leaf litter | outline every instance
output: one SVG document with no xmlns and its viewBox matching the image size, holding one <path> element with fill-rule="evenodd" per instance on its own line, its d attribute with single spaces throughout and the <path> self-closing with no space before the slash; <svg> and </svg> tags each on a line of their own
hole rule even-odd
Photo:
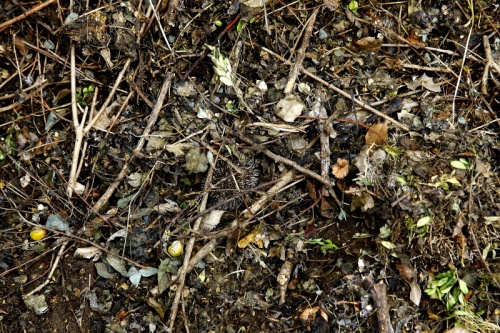
<svg viewBox="0 0 500 333">
<path fill-rule="evenodd" d="M 306 2 L 285 4 L 273 1 L 214 2 L 207 5 L 170 0 L 150 10 L 149 3 L 132 1 L 103 7 L 76 1 L 71 11 L 50 0 L 37 7 L 7 0 L 0 12 L 0 59 L 0 145 L 2 213 L 1 224 L 0 292 L 2 296 L 0 328 L 5 332 L 218 331 L 405 332 L 446 331 L 449 326 L 466 327 L 468 332 L 494 332 L 499 330 L 498 283 L 499 218 L 498 139 L 498 37 L 493 25 L 495 4 L 460 1 L 439 6 L 433 3 Z M 173 244 L 183 244 L 178 257 L 168 254 Z M 43 231 L 43 237 L 30 237 L 34 229 Z M 244 173 L 245 162 L 256 172 Z"/>
</svg>

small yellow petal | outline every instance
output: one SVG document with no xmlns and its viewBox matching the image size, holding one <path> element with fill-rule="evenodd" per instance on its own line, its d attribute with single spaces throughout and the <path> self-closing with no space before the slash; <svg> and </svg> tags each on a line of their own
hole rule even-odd
<svg viewBox="0 0 500 333">
<path fill-rule="evenodd" d="M 46 233 L 46 230 L 41 228 L 35 228 L 30 232 L 30 236 L 32 240 L 37 241 L 41 240 L 45 237 Z"/>
</svg>

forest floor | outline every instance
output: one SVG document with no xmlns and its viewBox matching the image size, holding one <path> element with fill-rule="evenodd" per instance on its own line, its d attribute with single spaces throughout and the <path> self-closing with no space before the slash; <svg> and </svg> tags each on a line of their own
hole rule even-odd
<svg viewBox="0 0 500 333">
<path fill-rule="evenodd" d="M 0 332 L 450 332 L 500 332 L 500 137 L 500 6 L 490 1 L 284 1 L 163 1 L 152 4 L 148 1 L 40 1 L 4 0 L 0 10 Z"/>
</svg>

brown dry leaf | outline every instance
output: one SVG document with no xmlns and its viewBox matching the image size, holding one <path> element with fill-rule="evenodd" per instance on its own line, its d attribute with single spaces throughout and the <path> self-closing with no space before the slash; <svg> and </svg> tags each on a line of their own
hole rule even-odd
<svg viewBox="0 0 500 333">
<path fill-rule="evenodd" d="M 410 89 L 415 90 L 419 87 L 421 86 L 427 89 L 428 90 L 435 92 L 440 92 L 440 84 L 437 84 L 433 82 L 433 78 L 428 76 L 424 73 L 422 76 L 413 82 L 406 83 L 406 84 Z"/>
<path fill-rule="evenodd" d="M 358 208 L 361 208 L 362 211 L 365 212 L 374 207 L 375 203 L 373 198 L 370 194 L 365 192 L 360 192 L 362 193 L 357 193 L 352 197 L 351 204 L 351 211 L 353 211 Z"/>
<path fill-rule="evenodd" d="M 246 236 L 239 240 L 238 245 L 239 248 L 246 248 L 249 244 L 253 242 L 254 243 L 256 242 L 256 238 L 257 236 L 260 232 L 258 228 L 255 228 Z M 261 248 L 260 244 L 256 244 L 260 247 L 258 248 Z"/>
<path fill-rule="evenodd" d="M 372 144 L 379 145 L 385 143 L 388 137 L 388 127 L 387 122 L 380 122 L 382 123 L 378 123 L 371 126 L 365 137 L 365 141 L 366 145 L 371 146 Z"/>
<path fill-rule="evenodd" d="M 424 47 L 427 45 L 423 41 L 421 36 L 417 35 L 414 29 L 411 29 L 409 36 L 405 39 L 412 44 L 417 47 Z"/>
<path fill-rule="evenodd" d="M 339 0 L 324 0 L 323 4 L 327 10 L 332 11 L 336 10 L 339 6 Z"/>
<path fill-rule="evenodd" d="M 340 158 L 337 159 L 337 164 L 332 167 L 332 173 L 335 177 L 339 179 L 343 179 L 348 173 L 348 161 Z"/>
<path fill-rule="evenodd" d="M 379 51 L 382 44 L 382 39 L 378 39 L 373 37 L 366 37 L 357 41 L 353 41 L 349 46 L 349 49 L 355 52 L 361 52 L 359 51 L 370 52 L 377 52 Z"/>
<path fill-rule="evenodd" d="M 306 322 L 314 320 L 315 317 L 318 310 L 319 312 L 320 308 L 319 306 L 316 306 L 311 308 L 307 308 L 299 315 L 299 319 L 304 322 Z"/>
<path fill-rule="evenodd" d="M 14 40 L 14 44 L 17 50 L 24 56 L 28 54 L 28 49 L 26 45 L 24 43 L 26 40 L 22 37 L 15 35 Z"/>
<path fill-rule="evenodd" d="M 403 60 L 396 58 L 387 58 L 382 61 L 383 65 L 384 64 L 390 69 L 400 69 L 402 64 L 403 64 Z"/>
<path fill-rule="evenodd" d="M 397 264 L 397 267 L 401 275 L 410 286 L 411 290 L 410 291 L 410 299 L 414 304 L 418 306 L 420 302 L 421 298 L 421 290 L 417 282 L 417 278 L 416 277 L 414 268 L 408 264 L 402 262 Z"/>
</svg>

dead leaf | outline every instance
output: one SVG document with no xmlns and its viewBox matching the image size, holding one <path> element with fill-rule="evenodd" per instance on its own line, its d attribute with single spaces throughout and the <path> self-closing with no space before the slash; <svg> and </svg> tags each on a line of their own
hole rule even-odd
<svg viewBox="0 0 500 333">
<path fill-rule="evenodd" d="M 418 306 L 420 302 L 421 298 L 421 290 L 417 282 L 417 278 L 416 277 L 414 268 L 408 264 L 404 263 L 397 263 L 397 267 L 401 274 L 401 275 L 410 286 L 411 290 L 410 291 L 410 299 L 414 304 Z"/>
<path fill-rule="evenodd" d="M 341 179 L 345 178 L 347 176 L 349 169 L 348 165 L 348 161 L 340 158 L 337 159 L 337 164 L 332 167 L 332 173 L 336 178 Z"/>
<path fill-rule="evenodd" d="M 406 39 L 408 42 L 417 47 L 425 47 L 426 45 L 421 36 L 417 35 L 414 29 L 411 29 L 410 32 L 409 36 Z"/>
<path fill-rule="evenodd" d="M 243 5 L 253 8 L 259 8 L 263 7 L 266 3 L 268 1 L 264 0 L 247 0 L 242 2 Z"/>
<path fill-rule="evenodd" d="M 365 141 L 366 145 L 371 146 L 372 144 L 379 145 L 385 143 L 388 137 L 388 127 L 387 122 L 380 122 L 382 123 L 378 123 L 371 126 L 365 137 Z"/>
<path fill-rule="evenodd" d="M 374 207 L 374 201 L 373 197 L 369 194 L 365 192 L 360 192 L 362 193 L 357 193 L 352 197 L 351 204 L 351 211 L 353 211 L 358 208 L 361 208 L 362 211 L 365 212 Z"/>
<path fill-rule="evenodd" d="M 387 58 L 382 61 L 383 65 L 384 64 L 390 69 L 400 69 L 402 64 L 403 64 L 403 60 L 396 58 Z"/>
<path fill-rule="evenodd" d="M 260 232 L 259 228 L 255 228 L 246 236 L 241 239 L 238 243 L 238 247 L 241 248 L 245 248 L 251 243 L 255 243 L 259 248 L 263 248 L 263 243 L 261 239 L 256 237 L 260 234 Z"/>
<path fill-rule="evenodd" d="M 377 52 L 379 51 L 382 44 L 382 39 L 378 39 L 374 37 L 366 37 L 357 41 L 353 41 L 349 46 L 350 47 L 348 48 L 354 52 L 358 52 L 362 51 L 367 52 Z"/>
<path fill-rule="evenodd" d="M 317 311 L 321 311 L 323 312 L 319 306 L 316 306 L 311 308 L 307 308 L 299 315 L 299 319 L 304 322 L 313 321 L 316 316 Z"/>
<path fill-rule="evenodd" d="M 305 104 L 297 97 L 293 95 L 289 95 L 279 101 L 276 106 L 276 114 L 286 122 L 293 122 L 296 118 L 300 116 L 302 112 L 305 108 Z"/>
<path fill-rule="evenodd" d="M 92 246 L 90 247 L 79 248 L 75 251 L 74 256 L 77 257 L 88 259 L 93 259 L 93 261 L 97 261 L 100 257 L 102 255 L 102 251 L 96 247 Z"/>
<path fill-rule="evenodd" d="M 210 231 L 214 229 L 220 223 L 222 216 L 225 212 L 224 210 L 212 210 L 211 212 L 203 217 L 201 222 L 200 229 L 201 229 L 205 231 Z"/>
<path fill-rule="evenodd" d="M 433 82 L 433 78 L 428 76 L 424 73 L 422 76 L 413 82 L 407 83 L 406 84 L 410 89 L 415 90 L 419 87 L 421 86 L 427 89 L 428 90 L 435 92 L 441 92 L 440 85 Z"/>
<path fill-rule="evenodd" d="M 188 172 L 189 174 L 194 173 L 200 173 L 205 172 L 208 168 L 208 160 L 205 154 L 201 154 L 200 147 L 194 147 L 188 151 L 185 158 L 186 160 L 184 167 Z"/>
<path fill-rule="evenodd" d="M 24 38 L 17 35 L 15 35 L 14 38 L 14 44 L 19 53 L 24 56 L 28 54 L 28 49 L 24 43 L 26 41 Z"/>
<path fill-rule="evenodd" d="M 323 4 L 328 11 L 332 11 L 336 10 L 339 6 L 339 1 L 337 0 L 324 0 Z"/>
</svg>

